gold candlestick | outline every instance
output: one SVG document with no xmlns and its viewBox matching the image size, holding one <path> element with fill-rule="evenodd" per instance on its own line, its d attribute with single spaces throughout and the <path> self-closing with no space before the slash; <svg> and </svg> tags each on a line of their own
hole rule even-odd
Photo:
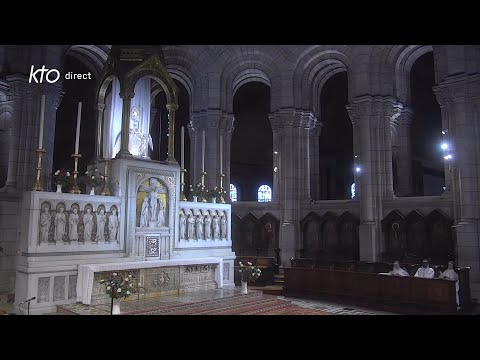
<svg viewBox="0 0 480 360">
<path fill-rule="evenodd" d="M 46 150 L 44 149 L 36 149 L 37 157 L 36 179 L 33 189 L 33 191 L 43 191 L 43 189 L 40 178 L 41 178 L 42 164 L 42 159 L 46 152 Z"/>
<path fill-rule="evenodd" d="M 204 171 L 200 173 L 201 179 L 201 184 L 202 194 L 200 198 L 200 201 L 205 203 L 208 202 L 205 196 L 205 175 L 207 175 L 208 174 Z"/>
<path fill-rule="evenodd" d="M 186 169 L 181 169 L 181 186 L 180 201 L 187 201 L 187 199 L 184 193 L 185 179 L 185 175 L 187 171 Z"/>
<path fill-rule="evenodd" d="M 72 154 L 71 156 L 74 160 L 73 182 L 73 185 L 69 192 L 73 194 L 80 194 L 81 192 L 79 188 L 77 183 L 78 171 L 78 162 L 81 157 L 82 157 L 81 154 Z"/>
<path fill-rule="evenodd" d="M 225 204 L 225 199 L 223 195 L 223 179 L 225 176 L 225 174 L 221 174 L 219 175 L 220 181 L 220 195 L 219 202 L 223 204 Z"/>
<path fill-rule="evenodd" d="M 100 195 L 109 196 L 111 195 L 108 185 L 108 179 L 109 175 L 108 172 L 109 168 L 108 167 L 110 160 L 106 159 L 103 161 L 105 162 L 104 173 L 104 187 Z"/>
</svg>

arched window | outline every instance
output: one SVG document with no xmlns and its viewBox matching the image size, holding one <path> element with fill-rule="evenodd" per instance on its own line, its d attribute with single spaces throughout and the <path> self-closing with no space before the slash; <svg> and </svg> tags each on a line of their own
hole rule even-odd
<svg viewBox="0 0 480 360">
<path fill-rule="evenodd" d="M 353 199 L 355 196 L 355 183 L 352 183 L 351 188 L 351 198 Z"/>
<path fill-rule="evenodd" d="M 272 192 L 271 188 L 267 185 L 261 185 L 258 189 L 258 202 L 270 202 L 272 199 Z"/>
<path fill-rule="evenodd" d="M 234 202 L 238 200 L 237 197 L 237 188 L 234 184 L 230 184 L 230 196 L 231 202 Z"/>
</svg>

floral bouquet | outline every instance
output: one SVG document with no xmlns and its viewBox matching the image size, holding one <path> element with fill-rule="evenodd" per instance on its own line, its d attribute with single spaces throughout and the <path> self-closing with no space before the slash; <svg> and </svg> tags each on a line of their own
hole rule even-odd
<svg viewBox="0 0 480 360">
<path fill-rule="evenodd" d="M 202 198 L 202 197 L 205 198 L 208 196 L 208 190 L 205 190 L 204 187 L 202 189 L 202 185 L 200 182 L 195 185 L 196 186 L 190 185 L 190 192 L 192 196 L 194 196 Z"/>
<path fill-rule="evenodd" d="M 96 188 L 101 186 L 105 183 L 105 179 L 104 175 L 99 172 L 98 169 L 96 169 L 92 171 L 86 171 L 84 175 L 80 178 L 80 182 L 85 184 L 91 187 Z"/>
<path fill-rule="evenodd" d="M 239 261 L 239 265 L 240 267 L 239 272 L 241 276 L 241 281 L 243 282 L 254 281 L 260 277 L 261 275 L 261 271 L 258 267 L 254 266 L 253 266 L 251 262 L 247 262 L 247 265 L 243 265 L 243 263 Z"/>
<path fill-rule="evenodd" d="M 50 174 L 50 177 L 53 182 L 54 185 L 60 185 L 64 187 L 67 185 L 71 184 L 73 180 L 73 177 L 69 171 L 65 171 L 65 170 L 66 169 L 62 168 L 54 172 Z"/>
<path fill-rule="evenodd" d="M 216 186 L 211 190 L 210 191 L 210 195 L 215 198 L 217 202 L 221 202 L 222 196 L 224 201 L 226 196 L 226 191 L 224 190 L 222 190 Z"/>
<path fill-rule="evenodd" d="M 141 284 L 137 284 L 134 275 L 130 272 L 114 272 L 110 274 L 108 279 L 103 279 L 99 282 L 105 285 L 106 289 L 106 293 L 109 294 L 112 299 L 126 298 L 132 294 L 137 292 Z"/>
</svg>

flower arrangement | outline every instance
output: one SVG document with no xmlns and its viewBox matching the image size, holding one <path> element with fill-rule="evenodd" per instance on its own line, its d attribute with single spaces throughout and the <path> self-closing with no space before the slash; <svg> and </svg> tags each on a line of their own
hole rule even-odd
<svg viewBox="0 0 480 360">
<path fill-rule="evenodd" d="M 55 186 L 56 185 L 60 185 L 65 186 L 69 184 L 73 181 L 73 177 L 69 171 L 65 171 L 65 170 L 66 169 L 62 168 L 54 172 L 53 175 L 51 172 L 50 176 Z"/>
<path fill-rule="evenodd" d="M 221 201 L 222 195 L 225 200 L 226 195 L 226 191 L 224 190 L 222 190 L 216 186 L 211 190 L 210 189 L 210 194 L 213 198 L 214 196 L 217 202 Z"/>
<path fill-rule="evenodd" d="M 201 197 L 207 197 L 208 195 L 208 190 L 205 190 L 205 189 L 200 182 L 195 185 L 196 186 L 190 185 L 190 192 L 192 196 Z"/>
<path fill-rule="evenodd" d="M 241 276 L 241 281 L 243 282 L 254 281 L 261 276 L 261 271 L 258 267 L 254 266 L 251 262 L 247 262 L 247 265 L 243 265 L 243 263 L 239 261 L 239 265 L 240 267 L 239 272 Z"/>
<path fill-rule="evenodd" d="M 109 294 L 112 299 L 126 298 L 132 294 L 137 292 L 141 284 L 135 282 L 136 278 L 134 276 L 131 272 L 111 272 L 108 279 L 103 279 L 99 282 L 105 285 L 106 293 Z"/>
<path fill-rule="evenodd" d="M 85 173 L 80 179 L 80 183 L 81 182 L 91 187 L 95 188 L 100 186 L 104 184 L 105 183 L 105 179 L 104 175 L 99 172 L 97 168 L 94 170 L 89 172 L 88 169 Z"/>
</svg>

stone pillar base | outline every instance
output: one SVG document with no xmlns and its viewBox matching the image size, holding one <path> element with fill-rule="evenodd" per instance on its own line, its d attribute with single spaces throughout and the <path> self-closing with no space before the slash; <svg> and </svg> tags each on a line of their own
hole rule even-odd
<svg viewBox="0 0 480 360">
<path fill-rule="evenodd" d="M 359 225 L 359 239 L 360 257 L 360 261 L 380 261 L 380 234 L 377 230 L 377 226 L 375 222 L 362 223 L 364 224 Z"/>
</svg>

